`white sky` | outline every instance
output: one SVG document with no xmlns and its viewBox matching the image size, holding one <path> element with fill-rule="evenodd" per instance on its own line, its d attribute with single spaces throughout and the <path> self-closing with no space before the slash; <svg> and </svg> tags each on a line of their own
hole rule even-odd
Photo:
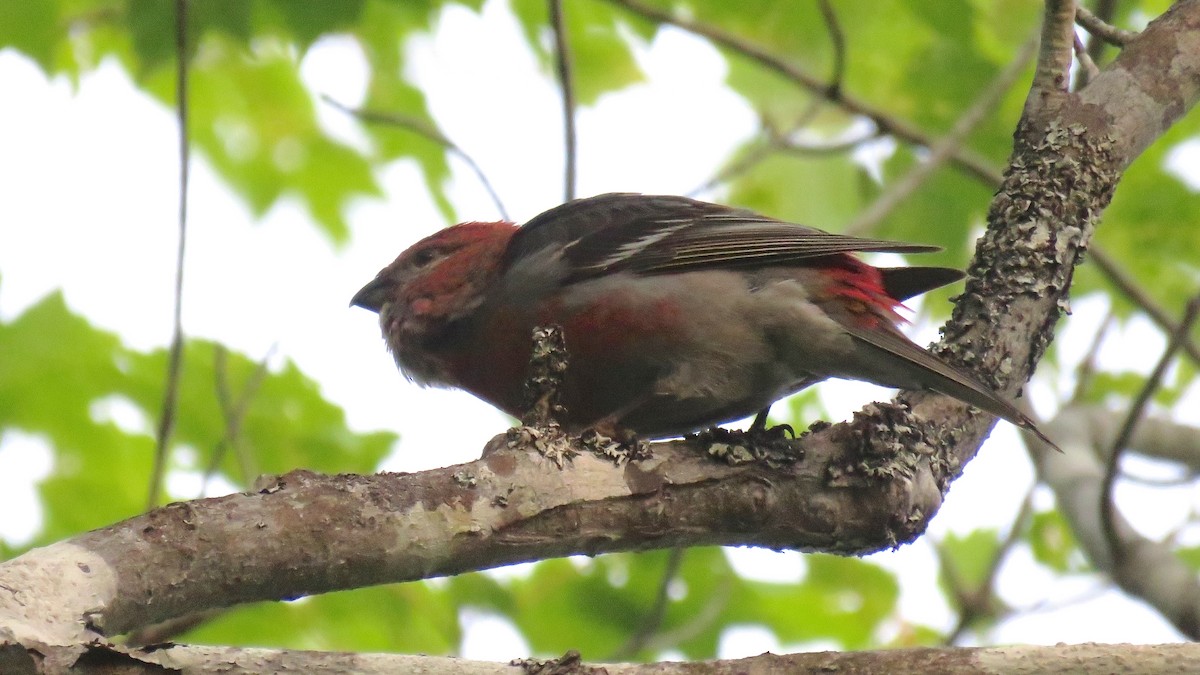
<svg viewBox="0 0 1200 675">
<path fill-rule="evenodd" d="M 413 165 L 401 162 L 381 172 L 386 198 L 358 203 L 350 211 L 352 241 L 336 252 L 295 203 L 280 204 L 258 223 L 225 188 L 202 157 L 193 163 L 184 324 L 191 336 L 214 338 L 257 359 L 277 344 L 274 364 L 289 356 L 322 385 L 324 395 L 345 407 L 353 429 L 395 429 L 403 436 L 386 469 L 413 471 L 474 459 L 487 439 L 507 426 L 504 416 L 460 391 L 417 390 L 398 376 L 380 338 L 374 314 L 346 308 L 349 297 L 408 244 L 443 226 Z M 168 344 L 178 197 L 173 114 L 137 91 L 120 69 L 108 62 L 84 79 L 77 93 L 62 79 L 48 83 L 32 63 L 11 52 L 0 52 L 0 79 L 7 87 L 0 128 L 0 316 L 9 321 L 55 288 L 63 288 L 70 307 L 140 350 Z M 518 222 L 562 201 L 561 113 L 556 89 L 533 61 L 503 3 L 492 0 L 481 17 L 461 8 L 449 7 L 435 36 L 411 42 L 408 61 L 444 131 L 481 164 Z M 579 112 L 579 195 L 624 191 L 683 193 L 701 183 L 756 126 L 755 112 L 722 85 L 726 65 L 712 48 L 678 31 L 666 31 L 638 57 L 651 80 Z M 1009 525 L 1034 473 L 1010 426 L 1002 423 L 959 481 L 929 531 L 933 535 Z M 1180 638 L 1155 612 L 1113 590 L 1087 601 L 1006 621 L 988 635 L 991 642 L 1047 643 L 1089 641 L 1161 642 Z M 0 537 L 26 539 L 39 522 L 32 485 L 50 470 L 49 454 L 32 437 L 8 433 L 0 444 Z M 871 560 L 902 573 L 902 617 L 947 629 L 952 619 L 936 586 L 934 553 L 927 539 Z M 303 75 L 314 90 L 354 106 L 362 100 L 366 72 L 353 41 L 333 38 L 319 43 L 304 60 Z M 1102 584 L 1100 580 L 1061 582 L 1039 568 L 1025 549 L 1016 550 L 997 583 L 1004 599 L 1018 606 L 1062 603 Z M 1159 537 L 1186 517 L 1193 495 L 1124 487 L 1118 497 L 1153 506 L 1130 514 L 1143 533 Z M 464 655 L 502 660 L 527 655 L 527 648 L 505 622 L 493 617 L 470 615 Z M 746 550 L 731 554 L 740 571 L 760 578 L 797 579 L 804 566 L 799 554 Z M 465 217 L 487 219 L 498 215 L 474 176 L 457 161 L 449 194 Z M 887 392 L 855 383 L 829 382 L 820 389 L 836 420 Z M 1163 339 L 1147 324 L 1133 322 L 1124 337 L 1146 347 L 1137 354 L 1101 353 L 1102 362 L 1115 360 L 1149 372 Z M 1082 352 L 1104 312 L 1102 302 L 1081 302 L 1058 339 Z M 762 630 L 738 628 L 722 640 L 722 656 L 731 657 L 782 649 Z M 362 143 L 354 123 L 323 105 L 321 122 L 341 139 Z M 150 423 L 117 404 L 101 408 L 130 427 L 149 431 Z M 1040 409 L 1053 408 L 1052 391 L 1031 392 Z M 451 424 L 461 441 L 449 448 L 440 429 Z M 931 341 L 937 331 L 926 327 L 916 341 Z"/>
</svg>

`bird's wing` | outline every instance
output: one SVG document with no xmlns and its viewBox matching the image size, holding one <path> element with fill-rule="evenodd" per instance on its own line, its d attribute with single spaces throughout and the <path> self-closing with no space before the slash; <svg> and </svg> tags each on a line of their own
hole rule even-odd
<svg viewBox="0 0 1200 675">
<path fill-rule="evenodd" d="M 749 211 L 678 197 L 616 193 L 572 201 L 535 217 L 519 230 L 508 252 L 511 261 L 553 245 L 563 248 L 564 261 L 569 271 L 563 280 L 565 284 L 620 271 L 650 274 L 726 267 L 750 268 L 794 263 L 835 254 L 870 251 L 895 252 L 936 251 L 938 247 L 840 235 L 764 217 Z"/>
</svg>

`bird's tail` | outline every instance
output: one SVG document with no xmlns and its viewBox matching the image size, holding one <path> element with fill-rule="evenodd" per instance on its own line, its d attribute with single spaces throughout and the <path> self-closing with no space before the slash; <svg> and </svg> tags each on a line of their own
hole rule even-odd
<svg viewBox="0 0 1200 675">
<path fill-rule="evenodd" d="M 872 376 L 861 378 L 889 386 L 911 389 L 927 389 L 950 396 L 1004 419 L 1032 433 L 1056 450 L 1062 450 L 1035 425 L 1033 421 L 1010 402 L 968 373 L 944 362 L 912 342 L 896 329 L 888 326 L 867 330 L 847 329 L 855 339 L 863 363 L 868 364 L 864 371 Z"/>
</svg>

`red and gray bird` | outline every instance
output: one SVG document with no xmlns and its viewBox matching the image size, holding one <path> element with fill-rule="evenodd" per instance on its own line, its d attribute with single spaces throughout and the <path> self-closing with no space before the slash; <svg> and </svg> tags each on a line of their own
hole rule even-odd
<svg viewBox="0 0 1200 675">
<path fill-rule="evenodd" d="M 910 341 L 898 328 L 902 300 L 962 278 L 958 270 L 933 267 L 877 268 L 854 257 L 857 252 L 925 253 L 938 247 L 833 234 L 738 209 L 680 197 L 621 193 L 575 200 L 540 214 L 521 227 L 509 222 L 467 222 L 439 231 L 408 248 L 355 295 L 350 304 L 378 312 L 384 338 L 402 374 L 419 384 L 463 389 L 511 415 L 521 417 L 534 328 L 560 325 L 569 357 L 559 393 L 565 411 L 558 422 L 571 431 L 593 428 L 607 434 L 632 432 L 645 439 L 676 436 L 763 412 L 775 401 L 827 377 L 856 379 L 896 388 L 930 390 L 951 396 L 1047 438 L 1013 405 L 970 374 L 943 361 Z"/>
</svg>

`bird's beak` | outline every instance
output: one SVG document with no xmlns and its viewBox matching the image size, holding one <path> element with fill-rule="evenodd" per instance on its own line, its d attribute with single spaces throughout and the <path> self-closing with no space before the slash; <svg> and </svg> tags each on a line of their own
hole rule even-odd
<svg viewBox="0 0 1200 675">
<path fill-rule="evenodd" d="M 351 299 L 350 306 L 357 306 L 378 313 L 387 299 L 393 283 L 387 278 L 380 275 L 364 286 Z"/>
</svg>

